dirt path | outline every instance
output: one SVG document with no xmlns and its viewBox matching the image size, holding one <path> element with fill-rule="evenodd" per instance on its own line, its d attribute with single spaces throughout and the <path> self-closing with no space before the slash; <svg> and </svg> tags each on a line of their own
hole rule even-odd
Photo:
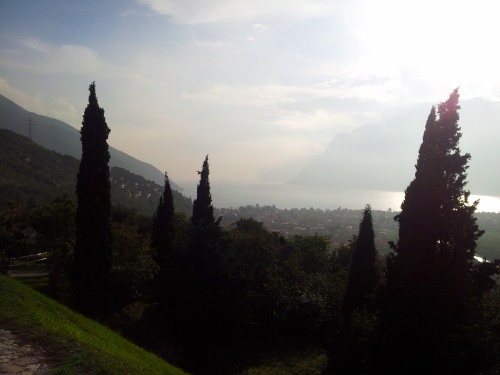
<svg viewBox="0 0 500 375">
<path fill-rule="evenodd" d="M 51 369 L 45 356 L 42 349 L 31 344 L 24 338 L 8 330 L 0 329 L 0 375 L 11 375 L 15 374 L 22 375 L 44 375 L 49 373 Z"/>
</svg>

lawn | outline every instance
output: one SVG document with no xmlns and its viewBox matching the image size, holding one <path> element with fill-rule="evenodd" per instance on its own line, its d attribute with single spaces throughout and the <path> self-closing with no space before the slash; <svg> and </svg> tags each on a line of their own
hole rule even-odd
<svg viewBox="0 0 500 375">
<path fill-rule="evenodd" d="M 0 327 L 18 333 L 42 344 L 45 351 L 56 366 L 55 373 L 62 374 L 158 374 L 186 374 L 183 371 L 169 364 L 153 354 L 146 351 L 105 327 L 73 311 L 12 278 L 0 275 Z"/>
</svg>

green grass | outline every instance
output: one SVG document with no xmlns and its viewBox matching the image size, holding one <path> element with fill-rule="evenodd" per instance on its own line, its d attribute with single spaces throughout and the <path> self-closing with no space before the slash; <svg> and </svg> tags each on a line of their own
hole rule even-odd
<svg viewBox="0 0 500 375">
<path fill-rule="evenodd" d="M 74 312 L 64 306 L 11 278 L 0 275 L 0 327 L 20 333 L 24 336 L 43 343 L 43 347 L 56 366 L 54 373 L 59 374 L 172 374 L 186 374 L 181 370 L 176 368 L 154 355 L 142 349 L 101 325 Z"/>
</svg>

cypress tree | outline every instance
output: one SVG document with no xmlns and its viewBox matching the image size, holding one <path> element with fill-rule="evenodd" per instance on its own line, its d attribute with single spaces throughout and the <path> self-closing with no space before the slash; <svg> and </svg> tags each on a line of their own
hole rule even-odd
<svg viewBox="0 0 500 375">
<path fill-rule="evenodd" d="M 343 304 L 343 317 L 347 324 L 349 324 L 353 310 L 367 307 L 367 297 L 372 293 L 377 282 L 376 262 L 377 254 L 373 227 L 371 207 L 367 205 L 364 211 L 362 220 L 359 226 L 359 230 L 351 260 L 350 271 Z"/>
<path fill-rule="evenodd" d="M 166 257 L 171 249 L 171 243 L 173 238 L 174 208 L 172 191 L 167 173 L 165 171 L 164 190 L 160 197 L 158 206 L 153 217 L 153 224 L 151 238 L 151 245 L 154 250 L 155 259 L 160 268 L 161 272 L 164 269 Z"/>
<path fill-rule="evenodd" d="M 197 187 L 197 197 L 193 203 L 192 224 L 197 227 L 207 226 L 211 226 L 215 224 L 215 218 L 214 220 L 212 201 L 210 190 L 208 154 L 204 161 L 201 172 L 197 172 L 200 176 L 200 181 Z"/>
<path fill-rule="evenodd" d="M 214 220 L 212 201 L 210 190 L 208 154 L 202 166 L 202 170 L 198 172 L 200 176 L 200 181 L 197 187 L 197 196 L 193 203 L 193 211 L 189 228 L 189 244 L 185 252 L 179 253 L 179 277 L 173 282 L 178 284 L 169 306 L 171 314 L 176 314 L 175 335 L 179 335 L 180 340 L 187 340 L 187 344 L 193 352 L 198 352 L 201 346 L 205 345 L 207 339 L 213 340 L 215 335 L 219 334 L 220 309 L 226 301 L 220 301 L 222 293 L 225 289 L 224 276 L 222 272 L 222 255 L 220 251 L 220 234 L 219 220 Z"/>
<path fill-rule="evenodd" d="M 461 154 L 459 147 L 460 139 L 458 93 L 456 88 L 447 100 L 431 110 L 426 125 L 416 167 L 415 177 L 406 190 L 400 213 L 394 218 L 399 224 L 399 241 L 392 245 L 392 252 L 387 259 L 387 280 L 386 301 L 382 308 L 380 334 L 391 357 L 386 363 L 392 367 L 384 369 L 386 373 L 462 373 L 464 362 L 463 342 L 457 342 L 457 333 L 460 326 L 467 322 L 474 294 L 473 285 L 473 258 L 475 254 L 476 242 L 483 232 L 479 230 L 473 215 L 479 202 L 468 203 L 470 192 L 465 189 L 467 164 L 470 158 L 470 154 Z"/>
<path fill-rule="evenodd" d="M 110 194 L 109 163 L 110 156 L 107 141 L 110 130 L 106 122 L 103 109 L 99 107 L 95 90 L 95 83 L 92 83 L 89 88 L 90 92 L 88 104 L 84 112 L 81 131 L 82 155 L 77 178 L 76 193 L 77 197 L 76 224 L 76 239 L 72 269 L 72 277 L 75 295 L 77 303 L 89 307 L 105 295 L 107 291 L 111 267 L 112 244 L 110 218 L 111 204 Z"/>
</svg>

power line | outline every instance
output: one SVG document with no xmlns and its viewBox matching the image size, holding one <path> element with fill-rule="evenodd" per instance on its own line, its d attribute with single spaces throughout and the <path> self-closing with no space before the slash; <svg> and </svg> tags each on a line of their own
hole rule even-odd
<svg viewBox="0 0 500 375">
<path fill-rule="evenodd" d="M 31 118 L 30 117 L 27 124 L 25 124 L 28 128 L 29 138 L 32 142 L 33 141 L 32 136 L 32 131 L 33 127 L 35 124 L 33 123 Z"/>
</svg>

